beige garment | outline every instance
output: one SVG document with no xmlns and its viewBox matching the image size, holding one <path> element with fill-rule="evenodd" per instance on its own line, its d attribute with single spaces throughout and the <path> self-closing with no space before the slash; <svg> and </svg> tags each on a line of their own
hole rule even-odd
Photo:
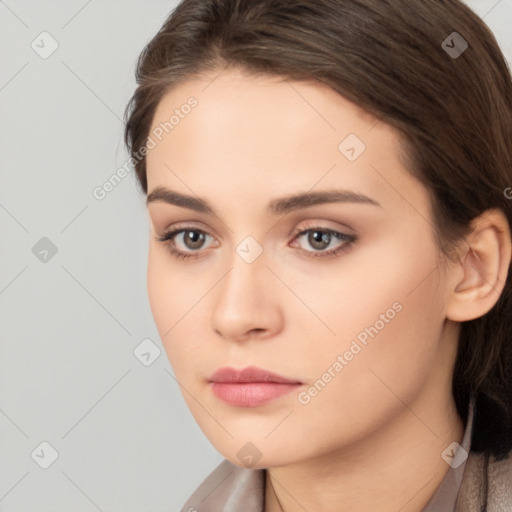
<svg viewBox="0 0 512 512">
<path fill-rule="evenodd" d="M 242 468 L 224 459 L 204 480 L 186 502 L 180 512 L 264 512 L 266 470 Z M 470 401 L 467 422 L 461 447 L 470 455 L 457 467 L 451 467 L 423 512 L 480 512 L 483 501 L 483 456 L 470 451 L 471 434 L 474 411 L 474 402 Z M 489 495 L 487 512 L 512 512 L 512 456 L 500 462 L 491 459 L 489 466 Z M 458 462 L 464 452 L 460 449 L 454 453 L 453 461 Z"/>
</svg>

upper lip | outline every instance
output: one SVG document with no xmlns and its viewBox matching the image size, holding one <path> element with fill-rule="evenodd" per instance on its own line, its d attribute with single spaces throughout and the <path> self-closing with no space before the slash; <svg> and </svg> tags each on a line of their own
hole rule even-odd
<svg viewBox="0 0 512 512">
<path fill-rule="evenodd" d="M 240 370 L 230 367 L 223 367 L 214 372 L 209 378 L 209 382 L 225 382 L 234 383 L 238 382 L 242 383 L 255 382 L 267 382 L 293 384 L 300 384 L 301 382 L 297 380 L 287 378 L 267 370 L 252 366 L 250 366 Z"/>
</svg>

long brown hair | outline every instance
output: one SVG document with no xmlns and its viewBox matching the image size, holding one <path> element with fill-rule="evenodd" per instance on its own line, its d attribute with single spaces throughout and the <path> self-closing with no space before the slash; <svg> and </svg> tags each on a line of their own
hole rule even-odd
<svg viewBox="0 0 512 512">
<path fill-rule="evenodd" d="M 426 186 L 431 196 L 436 241 L 441 254 L 451 258 L 455 244 L 470 232 L 470 221 L 492 207 L 501 208 L 512 227 L 512 203 L 505 191 L 512 186 L 512 85 L 510 71 L 494 37 L 484 22 L 459 0 L 240 0 L 183 0 L 169 16 L 157 34 L 142 51 L 137 64 L 136 75 L 138 86 L 125 111 L 125 141 L 133 160 L 141 190 L 147 194 L 146 161 L 140 150 L 146 144 L 155 110 L 165 93 L 177 84 L 202 73 L 234 67 L 258 74 L 277 75 L 292 80 L 317 79 L 397 129 L 401 135 L 409 171 Z M 476 403 L 471 450 L 502 459 L 512 450 L 512 276 L 509 272 L 504 290 L 495 306 L 482 317 L 461 323 L 458 352 L 453 375 L 453 394 L 459 415 L 466 422 L 469 400 L 475 396 Z"/>
</svg>

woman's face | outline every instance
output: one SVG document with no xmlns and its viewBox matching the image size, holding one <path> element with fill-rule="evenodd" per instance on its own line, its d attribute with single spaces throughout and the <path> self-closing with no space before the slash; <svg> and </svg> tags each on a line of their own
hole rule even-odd
<svg viewBox="0 0 512 512">
<path fill-rule="evenodd" d="M 148 271 L 148 292 L 152 312 L 170 362 L 194 418 L 214 446 L 235 464 L 256 467 L 280 466 L 357 446 L 380 432 L 393 420 L 408 414 L 408 421 L 419 421 L 410 411 L 427 410 L 430 403 L 451 402 L 450 371 L 456 351 L 454 331 L 448 332 L 444 313 L 448 283 L 439 271 L 427 190 L 407 172 L 399 156 L 397 133 L 319 82 L 292 82 L 227 70 L 181 84 L 163 98 L 154 117 L 147 159 L 148 195 L 160 186 L 191 199 L 173 201 L 171 195 L 147 202 L 151 223 Z M 283 376 L 299 384 L 214 384 L 208 381 L 215 371 L 226 366 L 239 370 L 251 365 Z M 174 230 L 183 230 L 170 240 L 159 242 L 156 238 Z M 435 428 L 436 418 L 422 417 L 426 427 Z M 324 193 L 334 194 L 330 201 L 321 200 Z"/>
</svg>

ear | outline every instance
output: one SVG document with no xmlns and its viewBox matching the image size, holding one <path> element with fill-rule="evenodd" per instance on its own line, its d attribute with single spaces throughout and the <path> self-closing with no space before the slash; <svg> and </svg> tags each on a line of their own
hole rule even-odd
<svg viewBox="0 0 512 512">
<path fill-rule="evenodd" d="M 451 263 L 448 272 L 448 282 L 449 286 L 446 307 L 446 317 L 451 320 L 460 322 L 474 319 L 483 316 L 496 304 L 503 290 L 507 277 L 512 256 L 512 249 L 510 228 L 506 217 L 501 209 L 491 209 L 486 211 L 472 221 L 472 231 L 466 238 L 459 254 L 459 258 Z"/>
</svg>

